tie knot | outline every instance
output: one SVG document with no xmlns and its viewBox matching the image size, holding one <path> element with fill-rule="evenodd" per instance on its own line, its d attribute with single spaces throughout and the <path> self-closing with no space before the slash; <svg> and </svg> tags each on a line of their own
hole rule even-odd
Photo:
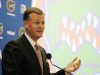
<svg viewBox="0 0 100 75">
<path fill-rule="evenodd" d="M 36 43 L 34 47 L 35 50 L 39 50 L 38 47 L 38 45 Z"/>
</svg>

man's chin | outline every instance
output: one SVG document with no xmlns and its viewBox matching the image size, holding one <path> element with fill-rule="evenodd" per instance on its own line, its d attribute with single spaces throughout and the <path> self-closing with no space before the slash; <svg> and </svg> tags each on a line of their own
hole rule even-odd
<svg viewBox="0 0 100 75">
<path fill-rule="evenodd" d="M 42 37 L 43 37 L 43 35 L 39 35 L 41 36 L 38 36 L 38 39 Z"/>
</svg>

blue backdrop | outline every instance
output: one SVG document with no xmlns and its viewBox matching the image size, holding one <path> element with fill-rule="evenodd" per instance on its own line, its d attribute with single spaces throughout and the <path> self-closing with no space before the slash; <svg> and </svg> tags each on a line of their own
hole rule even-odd
<svg viewBox="0 0 100 75">
<path fill-rule="evenodd" d="M 23 27 L 22 29 L 23 24 L 22 15 L 25 9 L 26 8 L 31 7 L 31 0 L 0 0 L 0 51 L 2 52 L 5 45 L 9 40 L 15 39 L 15 38 L 20 36 L 21 32 L 23 32 Z M 1 56 L 0 59 L 0 75 L 2 75 L 1 64 Z"/>
</svg>

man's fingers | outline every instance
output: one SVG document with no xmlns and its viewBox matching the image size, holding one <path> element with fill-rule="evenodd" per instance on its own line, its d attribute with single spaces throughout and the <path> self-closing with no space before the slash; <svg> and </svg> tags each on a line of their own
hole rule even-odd
<svg viewBox="0 0 100 75">
<path fill-rule="evenodd" d="M 74 62 L 79 58 L 76 57 L 71 61 Z"/>
<path fill-rule="evenodd" d="M 75 57 L 67 66 L 70 66 L 74 64 L 74 62 L 79 58 Z"/>
<path fill-rule="evenodd" d="M 74 65 L 74 69 L 76 70 L 80 67 L 81 61 L 79 58 L 76 63 Z"/>
<path fill-rule="evenodd" d="M 80 67 L 81 61 L 82 60 L 78 59 L 75 61 L 70 65 L 68 65 L 66 69 L 68 69 L 66 71 L 70 72 L 74 72 L 75 71 Z"/>
</svg>

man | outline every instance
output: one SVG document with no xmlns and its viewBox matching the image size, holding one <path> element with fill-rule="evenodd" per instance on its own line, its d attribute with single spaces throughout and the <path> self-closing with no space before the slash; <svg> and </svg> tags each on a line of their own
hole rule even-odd
<svg viewBox="0 0 100 75">
<path fill-rule="evenodd" d="M 78 69 L 80 65 L 80 59 L 78 62 L 74 63 L 73 63 L 76 59 L 67 66 L 67 68 L 60 70 L 58 72 L 51 74 L 50 74 L 48 62 L 47 64 L 46 59 L 46 53 L 44 49 L 45 48 L 43 48 L 37 44 L 37 40 L 41 37 L 43 36 L 45 20 L 45 16 L 43 12 L 38 8 L 36 7 L 31 7 L 33 8 L 29 8 L 24 12 L 23 16 L 24 26 L 26 31 L 25 34 L 24 34 L 19 38 L 17 40 L 8 42 L 8 43 L 5 47 L 3 51 L 2 58 L 2 74 L 5 75 L 65 75 Z"/>
</svg>

